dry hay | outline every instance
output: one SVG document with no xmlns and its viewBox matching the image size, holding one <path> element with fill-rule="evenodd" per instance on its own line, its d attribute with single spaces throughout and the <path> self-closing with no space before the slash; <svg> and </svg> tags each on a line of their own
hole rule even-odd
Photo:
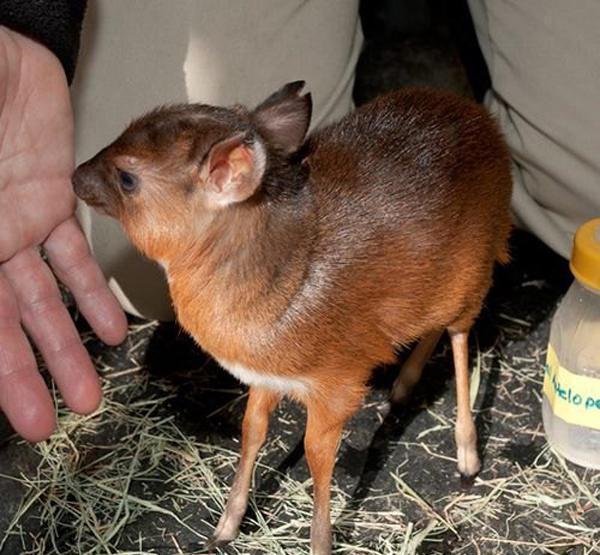
<svg viewBox="0 0 600 555">
<path fill-rule="evenodd" d="M 600 472 L 574 468 L 544 445 L 539 419 L 528 419 L 529 404 L 519 402 L 519 391 L 539 397 L 543 350 L 534 350 L 528 357 L 499 353 L 497 344 L 511 344 L 502 340 L 486 351 L 476 350 L 472 399 L 481 416 L 497 423 L 507 433 L 497 434 L 496 428 L 489 428 L 483 472 L 470 489 L 461 491 L 454 470 L 452 394 L 415 408 L 414 431 L 409 427 L 386 446 L 392 453 L 364 495 L 356 497 L 355 485 L 333 485 L 332 507 L 336 553 L 371 554 L 454 553 L 520 553 L 585 554 L 600 553 Z M 102 355 L 95 358 L 103 379 L 104 401 L 99 411 L 85 418 L 71 414 L 57 399 L 59 428 L 49 441 L 33 446 L 22 443 L 21 449 L 35 451 L 39 459 L 34 474 L 12 474 L 1 478 L 19 481 L 24 488 L 23 501 L 0 540 L 0 554 L 167 554 L 200 553 L 221 512 L 238 457 L 235 442 L 201 441 L 182 427 L 171 406 L 178 389 L 168 380 L 149 376 L 140 360 L 156 323 L 132 324 L 126 348 L 113 355 L 127 362 L 117 370 Z M 278 483 L 274 491 L 256 491 L 251 497 L 251 510 L 240 535 L 224 552 L 236 554 L 264 553 L 293 555 L 307 553 L 311 508 L 310 481 L 305 472 L 280 472 L 272 462 L 284 457 L 297 430 L 294 413 L 283 410 L 277 411 L 278 424 L 259 460 L 257 475 L 267 474 Z M 506 448 L 516 434 L 542 444 L 530 461 L 511 461 Z M 377 427 L 388 418 L 383 393 L 370 396 L 364 410 Z M 240 415 L 245 393 L 241 387 L 232 388 L 225 402 L 206 417 L 227 411 Z M 351 423 L 339 458 L 353 458 L 353 446 L 366 440 L 355 437 Z M 482 408 L 482 391 L 494 375 L 497 379 L 495 402 Z M 194 395 L 213 395 L 209 382 Z M 522 328 L 528 324 L 507 319 L 509 327 Z M 436 358 L 447 362 L 449 356 L 443 351 Z"/>
</svg>

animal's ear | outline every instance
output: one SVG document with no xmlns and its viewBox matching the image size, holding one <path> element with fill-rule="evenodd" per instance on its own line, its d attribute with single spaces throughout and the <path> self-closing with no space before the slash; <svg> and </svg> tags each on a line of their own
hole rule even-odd
<svg viewBox="0 0 600 555">
<path fill-rule="evenodd" d="M 309 126 L 312 112 L 312 101 L 310 93 L 302 95 L 301 92 L 305 84 L 305 81 L 295 81 L 287 84 L 270 96 L 256 108 L 252 114 L 253 119 L 258 128 L 269 142 L 287 154 L 291 154 L 298 150 L 303 142 Z"/>
<path fill-rule="evenodd" d="M 252 196 L 260 184 L 264 173 L 266 162 L 264 148 L 257 140 L 251 145 L 245 142 L 246 137 L 244 133 L 239 133 L 221 140 L 212 146 L 202 166 L 199 176 L 212 205 L 223 206 L 243 201 Z"/>
</svg>

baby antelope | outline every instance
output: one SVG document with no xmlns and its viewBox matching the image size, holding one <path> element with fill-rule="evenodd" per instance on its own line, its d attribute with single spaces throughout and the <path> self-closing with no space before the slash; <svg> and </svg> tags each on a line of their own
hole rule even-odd
<svg viewBox="0 0 600 555">
<path fill-rule="evenodd" d="M 235 539 L 247 506 L 253 466 L 266 437 L 269 417 L 284 395 L 306 406 L 305 456 L 314 482 L 314 511 L 311 530 L 312 554 L 323 555 L 331 553 L 330 486 L 336 453 L 345 422 L 360 408 L 373 367 L 394 361 L 396 349 L 418 341 L 394 384 L 392 399 L 401 400 L 411 391 L 444 330 L 449 333 L 454 357 L 458 409 L 456 427 L 458 470 L 471 478 L 480 470 L 476 432 L 469 405 L 468 335 L 490 285 L 494 261 L 506 262 L 510 219 L 511 178 L 508 151 L 493 120 L 482 107 L 450 94 L 426 89 L 407 89 L 383 96 L 306 138 L 311 115 L 311 96 L 302 92 L 304 82 L 286 84 L 252 111 L 240 106 L 225 108 L 196 104 L 161 107 L 133 122 L 119 138 L 77 169 L 72 180 L 78 197 L 119 220 L 138 250 L 164 265 L 179 322 L 223 367 L 250 387 L 242 431 L 241 458 L 225 510 L 216 529 L 213 546 Z"/>
</svg>

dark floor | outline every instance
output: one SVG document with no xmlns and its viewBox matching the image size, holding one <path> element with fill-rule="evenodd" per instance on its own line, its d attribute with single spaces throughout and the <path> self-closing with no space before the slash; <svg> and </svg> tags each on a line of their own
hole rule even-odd
<svg viewBox="0 0 600 555">
<path fill-rule="evenodd" d="M 348 425 L 336 468 L 333 506 L 336 553 L 444 553 L 546 553 L 577 554 L 600 553 L 600 475 L 566 464 L 549 450 L 544 438 L 540 410 L 542 371 L 551 315 L 571 280 L 566 262 L 526 233 L 516 232 L 512 238 L 512 264 L 498 269 L 495 284 L 471 339 L 474 377 L 480 381 L 475 406 L 483 471 L 471 487 L 462 486 L 455 468 L 453 435 L 454 399 L 450 352 L 446 341 L 441 344 L 408 406 L 389 413 L 385 400 L 397 367 L 378 369 L 373 380 L 373 390 L 361 412 Z M 203 541 L 213 530 L 235 463 L 244 398 L 243 388 L 198 351 L 175 326 L 132 320 L 131 336 L 121 348 L 110 349 L 97 342 L 80 322 L 87 344 L 102 373 L 109 394 L 100 415 L 85 423 L 65 415 L 57 439 L 35 448 L 11 436 L 6 426 L 0 446 L 0 531 L 11 530 L 0 554 L 43 553 L 201 553 Z M 223 553 L 306 553 L 310 507 L 308 475 L 302 452 L 303 412 L 287 401 L 277 412 L 257 475 L 256 493 L 240 538 Z M 461 47 L 446 30 L 431 32 L 427 20 L 420 35 L 393 29 L 383 40 L 368 40 L 360 66 L 356 96 L 359 104 L 381 91 L 415 83 L 450 88 L 464 95 L 479 94 L 461 64 Z M 367 14 L 367 26 L 377 26 L 377 11 Z M 98 537 L 90 536 L 89 529 L 98 529 Z"/>
</svg>

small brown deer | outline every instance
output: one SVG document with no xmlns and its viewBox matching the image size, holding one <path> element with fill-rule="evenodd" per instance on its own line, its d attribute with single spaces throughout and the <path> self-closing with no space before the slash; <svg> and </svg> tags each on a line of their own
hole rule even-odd
<svg viewBox="0 0 600 555">
<path fill-rule="evenodd" d="M 252 111 L 240 106 L 225 108 L 194 104 L 159 108 L 132 123 L 118 139 L 76 170 L 72 182 L 81 199 L 119 220 L 136 247 L 166 268 L 172 298 L 180 323 L 221 365 L 251 388 L 243 423 L 241 459 L 224 513 L 217 526 L 213 545 L 234 539 L 246 510 L 253 465 L 265 439 L 270 415 L 284 394 L 297 400 L 308 409 L 304 449 L 314 484 L 314 512 L 311 531 L 312 553 L 323 555 L 331 552 L 330 483 L 343 425 L 361 404 L 373 366 L 394 361 L 395 349 L 419 341 L 394 383 L 392 398 L 400 401 L 409 394 L 444 330 L 450 334 L 456 374 L 457 406 L 456 441 L 459 472 L 474 477 L 480 467 L 469 401 L 468 333 L 489 289 L 494 261 L 506 262 L 510 219 L 511 178 L 508 151 L 495 124 L 482 107 L 450 94 L 426 89 L 406 89 L 379 98 L 305 139 L 311 116 L 311 95 L 302 93 L 303 81 L 285 85 Z"/>
</svg>

